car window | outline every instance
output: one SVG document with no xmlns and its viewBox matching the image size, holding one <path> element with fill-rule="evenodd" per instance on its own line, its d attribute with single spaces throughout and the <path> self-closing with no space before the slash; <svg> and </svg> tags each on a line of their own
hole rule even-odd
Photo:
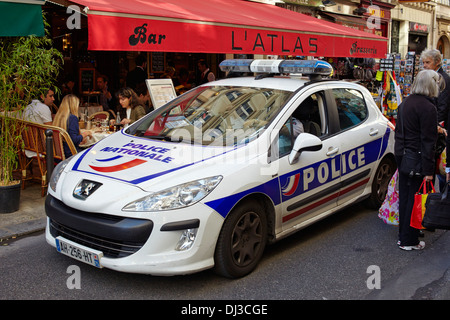
<svg viewBox="0 0 450 320">
<path fill-rule="evenodd" d="M 354 126 L 362 122 L 366 118 L 368 113 L 367 108 L 362 94 L 359 90 L 351 89 L 339 88 L 341 89 L 332 89 L 332 93 L 334 97 L 337 107 L 339 120 L 341 131 Z"/>
<path fill-rule="evenodd" d="M 127 132 L 145 138 L 214 146 L 231 146 L 246 143 L 258 137 L 267 124 L 274 119 L 288 99 L 292 96 L 292 92 L 288 91 L 264 88 L 220 86 L 209 86 L 195 88 L 151 113 L 146 117 L 130 128 Z"/>
<path fill-rule="evenodd" d="M 326 132 L 326 125 L 324 101 L 322 92 L 318 92 L 307 97 L 295 110 L 280 130 L 279 139 L 279 155 L 282 156 L 290 153 L 292 149 L 294 141 L 299 134 L 304 132 L 312 134 L 319 137 L 323 136 Z"/>
</svg>

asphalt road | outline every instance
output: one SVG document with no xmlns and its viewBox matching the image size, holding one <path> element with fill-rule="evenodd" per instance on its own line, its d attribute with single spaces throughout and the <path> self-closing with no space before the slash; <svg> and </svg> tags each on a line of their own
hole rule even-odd
<svg viewBox="0 0 450 320">
<path fill-rule="evenodd" d="M 397 228 L 383 223 L 377 216 L 377 211 L 368 210 L 362 205 L 355 205 L 268 247 L 261 263 L 253 273 L 241 279 L 231 280 L 219 277 L 209 270 L 192 275 L 168 277 L 128 274 L 89 266 L 57 253 L 55 249 L 47 244 L 43 233 L 0 244 L 0 300 L 20 300 L 24 299 L 51 300 L 81 299 L 86 300 L 129 300 L 278 300 L 352 300 L 375 299 L 438 299 L 447 297 L 437 295 L 433 288 L 439 288 L 450 283 L 447 275 L 439 274 L 432 279 L 418 284 L 418 288 L 403 287 L 398 279 L 411 270 L 429 273 L 425 262 L 418 268 L 417 261 L 428 261 L 434 257 L 444 264 L 450 258 L 441 251 L 449 247 L 447 231 L 426 232 L 425 239 L 427 246 L 426 250 L 407 252 L 399 250 L 396 245 Z M 389 295 L 388 289 L 396 292 L 394 296 Z"/>
</svg>

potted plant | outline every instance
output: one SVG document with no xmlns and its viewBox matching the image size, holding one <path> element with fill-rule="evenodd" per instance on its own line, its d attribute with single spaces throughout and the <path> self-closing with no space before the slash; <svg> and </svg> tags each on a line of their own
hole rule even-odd
<svg viewBox="0 0 450 320">
<path fill-rule="evenodd" d="M 62 59 L 61 53 L 53 47 L 51 39 L 47 37 L 26 36 L 28 37 L 8 37 L 0 38 L 0 213 L 8 213 L 18 210 L 20 195 L 20 181 L 14 180 L 13 171 L 18 168 L 18 151 L 22 145 L 20 123 L 14 120 L 15 116 L 21 119 L 23 111 L 31 101 L 46 93 L 55 81 L 61 67 Z"/>
</svg>

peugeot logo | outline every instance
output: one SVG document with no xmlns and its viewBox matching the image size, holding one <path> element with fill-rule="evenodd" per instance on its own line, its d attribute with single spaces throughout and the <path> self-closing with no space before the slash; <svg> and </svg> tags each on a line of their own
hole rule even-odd
<svg viewBox="0 0 450 320">
<path fill-rule="evenodd" d="M 88 180 L 82 180 L 75 188 L 73 192 L 73 196 L 78 199 L 84 200 L 88 197 L 99 188 L 102 184 L 103 183 L 100 183 Z"/>
</svg>

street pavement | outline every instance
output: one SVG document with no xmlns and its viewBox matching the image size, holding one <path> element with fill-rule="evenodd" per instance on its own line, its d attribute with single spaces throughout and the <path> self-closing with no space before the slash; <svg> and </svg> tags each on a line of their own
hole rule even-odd
<svg viewBox="0 0 450 320">
<path fill-rule="evenodd" d="M 421 254 L 417 256 L 413 263 L 401 269 L 391 278 L 383 281 L 379 290 L 374 290 L 363 299 L 376 300 L 450 300 L 450 232 L 439 230 L 442 234 L 437 241 L 435 241 L 431 247 L 426 247 Z M 41 187 L 37 184 L 30 184 L 23 190 L 21 190 L 21 200 L 19 210 L 15 212 L 6 214 L 0 214 L 0 250 L 3 243 L 11 239 L 22 237 L 45 230 L 46 218 L 44 207 L 45 197 L 41 197 Z"/>
</svg>

